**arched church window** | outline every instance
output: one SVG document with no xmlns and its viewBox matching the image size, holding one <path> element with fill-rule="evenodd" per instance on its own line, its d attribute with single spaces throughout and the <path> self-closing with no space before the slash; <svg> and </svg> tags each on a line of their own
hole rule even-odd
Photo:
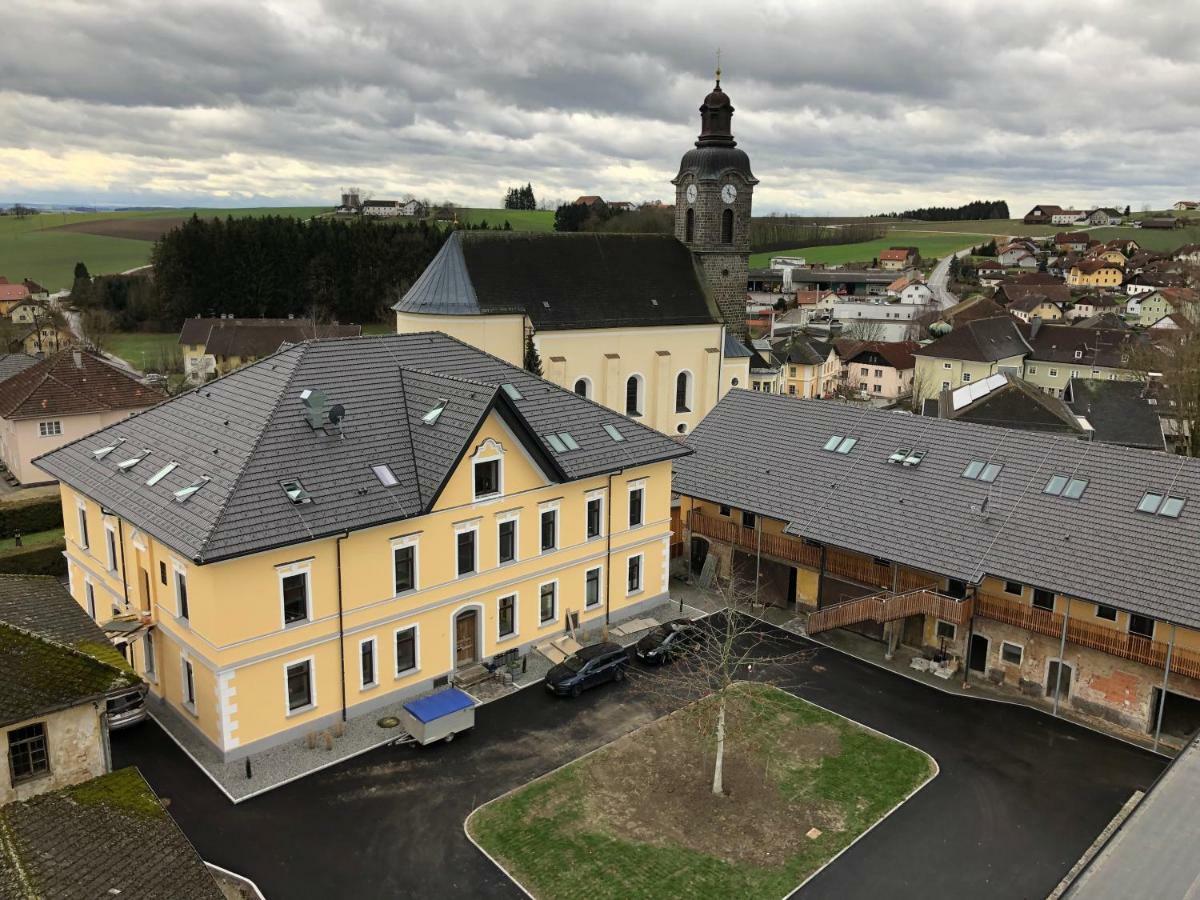
<svg viewBox="0 0 1200 900">
<path fill-rule="evenodd" d="M 692 242 L 694 239 L 694 209 L 688 208 L 686 212 L 685 237 L 685 242 Z"/>
<path fill-rule="evenodd" d="M 733 243 L 733 211 L 730 209 L 725 209 L 722 214 L 721 235 L 721 242 L 727 244 Z"/>
</svg>

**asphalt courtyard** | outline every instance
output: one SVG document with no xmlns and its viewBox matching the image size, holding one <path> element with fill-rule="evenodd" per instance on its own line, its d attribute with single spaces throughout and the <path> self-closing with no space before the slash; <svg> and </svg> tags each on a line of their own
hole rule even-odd
<svg viewBox="0 0 1200 900">
<path fill-rule="evenodd" d="M 463 821 L 475 807 L 663 714 L 629 682 L 600 687 L 573 701 L 554 699 L 536 686 L 477 709 L 477 727 L 451 744 L 422 748 L 381 748 L 234 807 L 153 722 L 112 736 L 115 766 L 137 764 L 205 859 L 254 879 L 269 900 L 346 897 L 521 897 L 521 892 L 464 836 Z M 775 682 L 807 699 L 919 747 L 937 759 L 941 774 L 811 881 L 799 897 L 899 897 L 1044 898 L 1136 789 L 1146 789 L 1166 763 L 1150 753 L 1030 709 L 947 694 L 824 647 L 809 659 L 777 677 Z M 774 639 L 787 644 L 815 645 L 780 631 Z"/>
</svg>

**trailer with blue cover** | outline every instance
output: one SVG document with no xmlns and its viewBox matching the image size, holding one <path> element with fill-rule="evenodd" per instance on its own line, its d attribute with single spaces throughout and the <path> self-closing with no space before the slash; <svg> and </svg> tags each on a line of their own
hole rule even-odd
<svg viewBox="0 0 1200 900">
<path fill-rule="evenodd" d="M 424 746 L 437 741 L 451 742 L 456 734 L 473 728 L 475 721 L 475 702 L 471 696 L 456 688 L 451 687 L 433 694 L 405 703 L 401 711 L 401 718 L 408 733 L 415 742 Z"/>
</svg>

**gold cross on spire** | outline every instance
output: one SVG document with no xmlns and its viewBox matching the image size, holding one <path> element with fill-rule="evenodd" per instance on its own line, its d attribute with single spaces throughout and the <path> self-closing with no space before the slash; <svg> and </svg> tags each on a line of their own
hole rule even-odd
<svg viewBox="0 0 1200 900">
<path fill-rule="evenodd" d="M 721 75 L 721 67 L 720 63 L 721 51 L 719 47 L 718 47 L 716 52 L 717 62 L 715 73 L 716 85 L 719 86 Z"/>
</svg>

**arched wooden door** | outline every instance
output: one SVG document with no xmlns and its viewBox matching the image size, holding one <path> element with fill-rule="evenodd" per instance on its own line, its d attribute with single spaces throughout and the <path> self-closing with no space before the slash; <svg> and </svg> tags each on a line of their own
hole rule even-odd
<svg viewBox="0 0 1200 900">
<path fill-rule="evenodd" d="M 478 610 L 472 609 L 460 612 L 455 619 L 455 663 L 456 667 L 468 666 L 479 661 L 478 642 Z"/>
</svg>

